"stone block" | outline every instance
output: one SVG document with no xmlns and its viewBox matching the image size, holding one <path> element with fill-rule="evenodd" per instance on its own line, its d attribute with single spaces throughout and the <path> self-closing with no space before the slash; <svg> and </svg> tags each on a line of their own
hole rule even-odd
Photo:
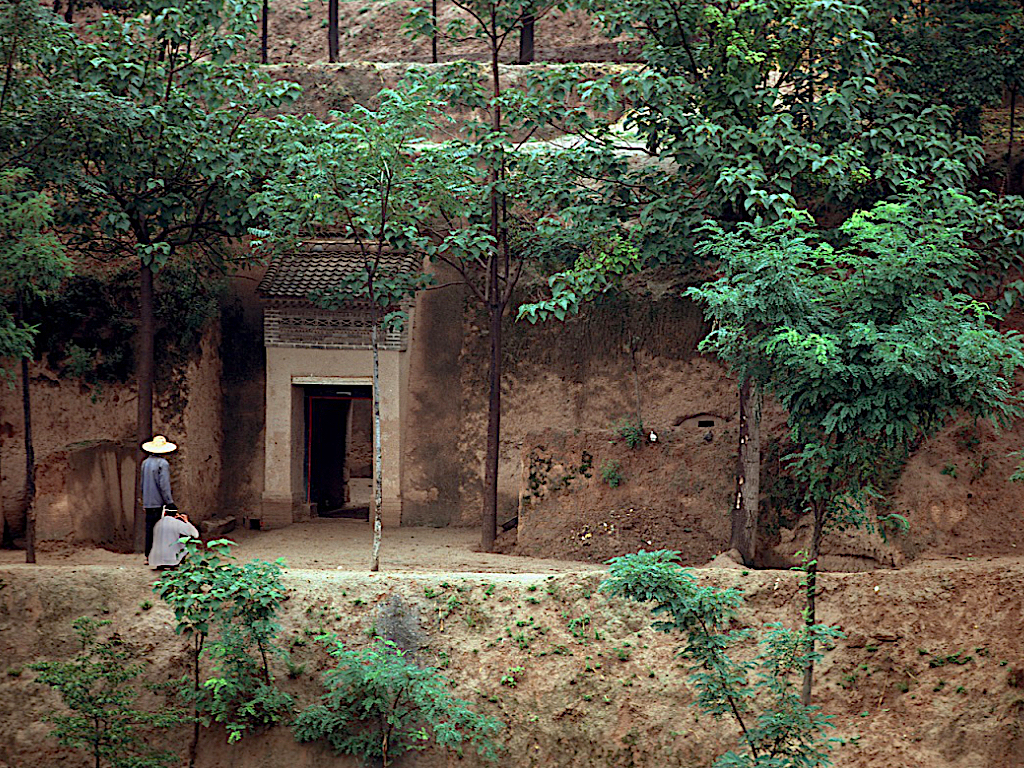
<svg viewBox="0 0 1024 768">
<path fill-rule="evenodd" d="M 263 498 L 260 515 L 260 530 L 267 530 L 285 527 L 292 524 L 294 518 L 293 503 L 291 499 L 283 499 Z"/>
<path fill-rule="evenodd" d="M 214 537 L 219 537 L 234 530 L 236 526 L 236 520 L 233 516 L 215 519 L 205 520 L 200 523 L 200 530 L 205 536 Z"/>
</svg>

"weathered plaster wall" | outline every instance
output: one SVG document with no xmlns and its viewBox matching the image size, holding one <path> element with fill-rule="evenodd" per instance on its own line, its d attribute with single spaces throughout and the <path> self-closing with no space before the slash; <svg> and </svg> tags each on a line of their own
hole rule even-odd
<svg viewBox="0 0 1024 768">
<path fill-rule="evenodd" d="M 673 291 L 660 298 L 606 299 L 568 322 L 532 326 L 507 321 L 499 482 L 501 516 L 504 521 L 516 515 L 521 477 L 520 456 L 528 436 L 547 429 L 565 432 L 608 430 L 616 419 L 632 418 L 637 408 L 629 337 L 637 336 L 637 358 L 644 423 L 658 430 L 683 417 L 704 411 L 732 385 L 715 365 L 694 355 L 705 328 L 700 311 Z M 487 347 L 481 315 L 459 286 L 423 292 L 417 297 L 401 379 L 406 382 L 400 404 L 402 525 L 475 525 L 480 511 L 487 414 Z M 232 431 L 247 434 L 245 468 L 262 461 L 262 403 L 256 408 L 257 391 L 262 399 L 263 371 L 254 365 L 246 367 L 252 378 L 232 373 L 225 356 L 225 467 L 224 487 L 241 499 L 256 500 L 265 490 L 260 474 L 231 463 Z M 369 373 L 354 351 L 344 360 L 327 350 L 274 350 L 281 388 L 294 389 L 286 375 L 295 372 L 342 376 Z M 268 477 L 268 491 L 293 505 L 291 481 L 301 473 L 301 466 L 290 467 L 298 452 L 264 464 L 288 469 L 289 479 Z M 246 322 L 234 328 L 232 346 L 247 346 L 263 336 L 257 311 L 234 314 Z M 231 302 L 241 302 L 251 279 L 233 285 Z M 271 438 L 271 445 L 282 446 L 299 438 L 290 432 Z M 436 281 L 445 286 L 452 276 L 441 272 Z M 386 458 L 385 472 L 397 464 Z M 288 429 L 299 423 L 296 415 Z"/>
<path fill-rule="evenodd" d="M 37 517 L 39 541 L 62 540 L 102 544 L 120 549 L 130 546 L 125 519 L 135 495 L 135 467 L 126 457 L 135 454 L 137 400 L 133 385 L 107 385 L 101 390 L 90 390 L 71 378 L 61 380 L 40 362 L 31 368 L 32 419 L 37 473 Z M 154 408 L 154 430 L 181 446 L 172 456 L 172 487 L 177 503 L 199 521 L 215 515 L 218 508 L 217 494 L 220 472 L 221 434 L 219 329 L 212 324 L 202 339 L 195 355 L 181 375 L 163 374 Z M 25 463 L 20 384 L 0 389 L 0 432 L 2 436 L 2 481 L 0 491 L 4 516 L 15 538 L 23 536 Z"/>
<path fill-rule="evenodd" d="M 264 457 L 266 352 L 263 341 L 263 307 L 255 291 L 266 269 L 259 267 L 234 274 L 222 303 L 221 332 L 223 446 L 222 451 L 222 474 L 220 480 L 220 507 L 225 514 L 243 517 L 258 517 L 264 478 Z"/>
<path fill-rule="evenodd" d="M 127 551 L 132 545 L 137 462 L 137 453 L 132 443 L 101 440 L 75 445 L 50 454 L 38 471 L 39 489 L 36 499 L 37 540 L 42 541 L 60 540 L 100 545 Z"/>
<path fill-rule="evenodd" d="M 636 393 L 629 339 L 635 336 L 642 416 L 645 426 L 659 431 L 675 423 L 679 417 L 701 412 L 720 399 L 719 387 L 731 387 L 723 371 L 709 376 L 708 368 L 716 365 L 697 356 L 696 347 L 706 328 L 699 308 L 674 293 L 661 298 L 609 298 L 585 309 L 582 315 L 564 323 L 554 322 L 535 326 L 507 321 L 499 475 L 499 522 L 516 516 L 521 475 L 520 460 L 526 436 L 546 429 L 567 433 L 609 430 L 618 419 L 636 420 Z M 486 440 L 487 350 L 482 318 L 471 308 L 467 312 L 465 343 L 460 353 L 461 431 L 458 444 L 462 461 L 477 471 L 476 476 L 464 484 L 458 506 L 451 510 L 450 523 L 474 525 L 481 507 L 482 484 L 480 480 Z"/>
<path fill-rule="evenodd" d="M 464 334 L 463 310 L 464 300 L 462 287 L 451 287 L 421 293 L 418 298 L 413 326 L 410 330 L 410 403 L 407 420 L 408 438 L 405 464 L 403 522 L 407 524 L 446 525 L 454 521 L 466 488 L 476 482 L 481 466 L 469 460 L 463 449 L 463 401 L 460 377 L 460 358 Z M 446 284 L 453 277 L 439 270 L 437 284 Z"/>
<path fill-rule="evenodd" d="M 37 468 L 37 492 L 42 498 L 63 492 L 68 472 L 67 447 L 94 441 L 134 442 L 137 401 L 133 388 L 125 386 L 106 386 L 101 392 L 91 391 L 74 381 L 62 380 L 42 364 L 33 364 L 30 369 L 34 445 Z M 22 393 L 19 381 L 10 386 L 0 386 L 0 427 L 2 431 L 0 498 L 4 515 L 15 537 L 23 536 L 25 466 L 23 413 L 21 403 Z M 55 530 L 70 529 L 68 525 L 55 523 Z"/>
<path fill-rule="evenodd" d="M 219 488 L 221 476 L 223 439 L 222 422 L 222 392 L 221 388 L 222 368 L 220 353 L 221 330 L 217 323 L 211 322 L 201 342 L 199 353 L 189 364 L 186 374 L 187 390 L 187 402 L 180 418 L 175 419 L 183 438 L 173 460 L 172 475 L 177 484 L 173 490 L 178 506 L 199 521 L 220 516 Z"/>
</svg>

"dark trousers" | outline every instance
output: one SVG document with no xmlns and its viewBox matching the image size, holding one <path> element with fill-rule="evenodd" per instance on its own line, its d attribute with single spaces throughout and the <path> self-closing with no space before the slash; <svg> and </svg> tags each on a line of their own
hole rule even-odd
<svg viewBox="0 0 1024 768">
<path fill-rule="evenodd" d="M 155 508 L 145 508 L 146 518 L 145 551 L 146 556 L 148 557 L 153 544 L 154 532 L 154 528 L 157 521 L 159 521 L 162 515 L 163 507 L 157 507 Z"/>
</svg>

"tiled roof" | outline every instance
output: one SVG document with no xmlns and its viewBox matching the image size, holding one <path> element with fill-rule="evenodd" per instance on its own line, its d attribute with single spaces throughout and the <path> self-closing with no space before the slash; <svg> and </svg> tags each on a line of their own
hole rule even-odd
<svg viewBox="0 0 1024 768">
<path fill-rule="evenodd" d="M 280 255 L 272 262 L 258 288 L 258 292 L 262 297 L 272 300 L 307 300 L 310 293 L 332 287 L 343 277 L 362 270 L 364 259 L 355 243 L 333 240 L 318 240 L 305 243 L 300 250 Z M 380 269 L 381 273 L 416 272 L 421 270 L 421 259 L 413 254 L 385 250 L 381 256 Z"/>
</svg>

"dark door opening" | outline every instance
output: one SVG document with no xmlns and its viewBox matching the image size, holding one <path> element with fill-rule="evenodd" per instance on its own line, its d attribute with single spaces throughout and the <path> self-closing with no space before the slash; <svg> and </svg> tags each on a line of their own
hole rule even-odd
<svg viewBox="0 0 1024 768">
<path fill-rule="evenodd" d="M 370 390 L 368 386 L 339 387 L 311 386 L 306 388 L 306 477 L 307 501 L 316 504 L 318 516 L 369 519 L 369 496 L 364 489 L 365 481 L 352 478 L 370 474 L 365 467 L 367 458 L 372 467 L 372 437 L 370 447 L 362 445 L 372 432 L 363 422 L 369 413 Z"/>
</svg>

